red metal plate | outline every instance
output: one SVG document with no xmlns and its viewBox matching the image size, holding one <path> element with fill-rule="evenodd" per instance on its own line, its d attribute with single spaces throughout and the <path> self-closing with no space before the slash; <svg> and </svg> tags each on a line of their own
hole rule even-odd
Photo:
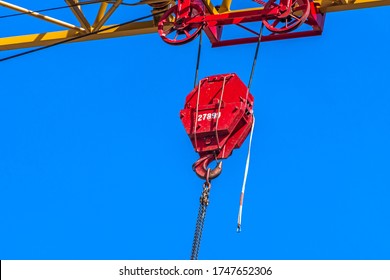
<svg viewBox="0 0 390 280">
<path fill-rule="evenodd" d="M 208 77 L 201 80 L 197 86 L 190 92 L 186 99 L 184 109 L 180 111 L 180 116 L 186 131 L 196 151 L 202 157 L 208 154 L 215 154 L 217 159 L 227 158 L 232 153 L 233 149 L 240 147 L 249 133 L 253 122 L 253 97 L 249 92 L 245 84 L 240 80 L 236 74 L 223 74 Z"/>
</svg>

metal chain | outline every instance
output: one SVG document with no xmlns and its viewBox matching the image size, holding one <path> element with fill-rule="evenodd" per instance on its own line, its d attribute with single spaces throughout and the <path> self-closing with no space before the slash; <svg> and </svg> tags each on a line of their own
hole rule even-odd
<svg viewBox="0 0 390 280">
<path fill-rule="evenodd" d="M 204 224 L 206 215 L 207 207 L 209 204 L 209 195 L 211 187 L 211 183 L 208 179 L 210 171 L 208 168 L 208 172 L 206 181 L 203 185 L 203 188 L 202 193 L 200 197 L 200 203 L 198 213 L 195 230 L 193 242 L 192 246 L 191 259 L 192 260 L 197 260 L 200 248 L 201 240 L 203 232 Z"/>
</svg>

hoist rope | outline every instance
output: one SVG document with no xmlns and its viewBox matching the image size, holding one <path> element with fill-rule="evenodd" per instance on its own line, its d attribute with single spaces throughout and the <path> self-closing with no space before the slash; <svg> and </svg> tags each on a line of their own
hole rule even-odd
<svg viewBox="0 0 390 280">
<path fill-rule="evenodd" d="M 237 225 L 237 232 L 240 232 L 241 230 L 242 214 L 244 198 L 248 173 L 250 161 L 250 154 L 251 150 L 253 133 L 255 124 L 255 117 L 253 112 L 253 120 L 251 129 L 247 156 L 242 187 L 242 191 L 241 191 L 239 207 Z M 248 99 L 250 88 L 252 84 L 255 69 L 258 56 L 264 25 L 263 22 L 261 25 L 258 39 L 255 53 L 253 61 L 252 68 L 248 84 L 248 87 L 246 97 L 246 104 Z"/>
<path fill-rule="evenodd" d="M 264 23 L 262 22 L 260 29 L 259 35 L 258 39 L 254 56 L 254 60 L 253 60 L 251 72 L 248 84 L 248 91 L 246 99 L 247 99 L 249 91 L 251 87 L 254 75 L 254 73 L 256 66 L 259 50 L 261 42 L 262 34 L 263 33 Z"/>
<path fill-rule="evenodd" d="M 70 42 L 93 35 L 109 30 L 129 24 L 158 15 L 163 13 L 166 11 L 162 11 L 160 12 L 145 16 L 132 20 L 119 24 L 113 25 L 106 28 L 100 29 L 96 31 L 90 33 L 82 34 L 78 36 L 59 41 L 50 45 L 40 47 L 27 51 L 13 55 L 3 58 L 0 59 L 0 62 L 2 62 L 16 58 L 22 56 L 32 53 L 36 52 L 66 43 Z"/>
<path fill-rule="evenodd" d="M 198 81 L 199 68 L 200 62 L 201 53 L 202 41 L 202 31 L 201 29 L 199 36 L 199 40 L 198 49 L 197 58 L 195 74 L 194 83 L 194 87 L 195 87 Z"/>
</svg>

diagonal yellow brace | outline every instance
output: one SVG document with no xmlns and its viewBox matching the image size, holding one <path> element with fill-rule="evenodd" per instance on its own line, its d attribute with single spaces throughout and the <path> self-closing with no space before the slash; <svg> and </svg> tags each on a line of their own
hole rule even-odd
<svg viewBox="0 0 390 280">
<path fill-rule="evenodd" d="M 83 28 L 78 27 L 74 25 L 54 18 L 47 16 L 41 14 L 24 8 L 4 1 L 0 1 L 0 6 L 1 6 L 29 15 L 49 22 L 66 28 L 75 30 L 81 32 L 85 32 L 85 29 Z"/>
<path fill-rule="evenodd" d="M 321 12 L 331 12 L 342 11 L 358 9 L 369 8 L 373 7 L 388 6 L 390 5 L 390 0 L 355 0 L 357 1 L 349 0 L 344 1 L 338 0 L 315 0 L 315 2 L 320 4 L 320 8 Z"/>
<path fill-rule="evenodd" d="M 99 22 L 95 25 L 94 26 L 94 30 L 92 31 L 98 30 L 104 25 L 109 18 L 115 11 L 122 2 L 122 0 L 117 0 L 111 7 L 108 11 Z"/>
<path fill-rule="evenodd" d="M 96 25 L 97 27 L 97 24 L 101 21 L 104 16 L 108 6 L 108 3 L 104 2 L 100 4 L 100 6 L 95 20 L 92 26 L 92 27 L 94 30 Z"/>
<path fill-rule="evenodd" d="M 232 0 L 223 0 L 223 1 L 219 10 L 220 12 L 221 13 L 230 11 L 230 7 L 232 2 Z"/>
<path fill-rule="evenodd" d="M 78 2 L 78 0 L 65 0 L 65 1 L 70 7 L 70 8 L 77 19 L 80 23 L 81 25 L 88 33 L 91 32 L 91 27 L 88 21 L 84 15 L 80 8 L 80 6 L 76 6 L 76 5 Z"/>
<path fill-rule="evenodd" d="M 202 0 L 204 4 L 208 11 L 212 14 L 218 14 L 218 10 L 215 7 L 211 2 L 211 0 Z"/>
<path fill-rule="evenodd" d="M 45 33 L 25 35 L 21 36 L 16 36 L 4 38 L 0 38 L 0 51 L 17 49 L 24 48 L 29 48 L 49 45 L 60 42 L 64 40 L 76 37 L 79 33 L 72 30 L 66 31 L 49 32 Z M 154 33 L 158 32 L 153 20 L 142 22 L 132 23 L 121 26 L 104 31 L 75 40 L 72 42 L 79 42 L 93 40 L 105 39 L 119 37 L 136 35 Z M 110 26 L 104 26 L 104 30 Z"/>
</svg>

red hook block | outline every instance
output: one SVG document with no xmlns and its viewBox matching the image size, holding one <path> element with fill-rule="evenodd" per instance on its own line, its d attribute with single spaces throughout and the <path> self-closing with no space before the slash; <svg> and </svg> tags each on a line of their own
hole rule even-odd
<svg viewBox="0 0 390 280">
<path fill-rule="evenodd" d="M 240 80 L 236 74 L 222 74 L 204 78 L 199 83 L 189 94 L 186 99 L 184 109 L 180 111 L 180 118 L 196 152 L 200 154 L 200 158 L 194 165 L 194 169 L 198 176 L 203 178 L 207 172 L 208 164 L 215 159 L 226 159 L 231 155 L 233 150 L 240 147 L 250 132 L 253 122 L 253 103 L 254 99 L 252 95 L 245 84 Z"/>
</svg>

